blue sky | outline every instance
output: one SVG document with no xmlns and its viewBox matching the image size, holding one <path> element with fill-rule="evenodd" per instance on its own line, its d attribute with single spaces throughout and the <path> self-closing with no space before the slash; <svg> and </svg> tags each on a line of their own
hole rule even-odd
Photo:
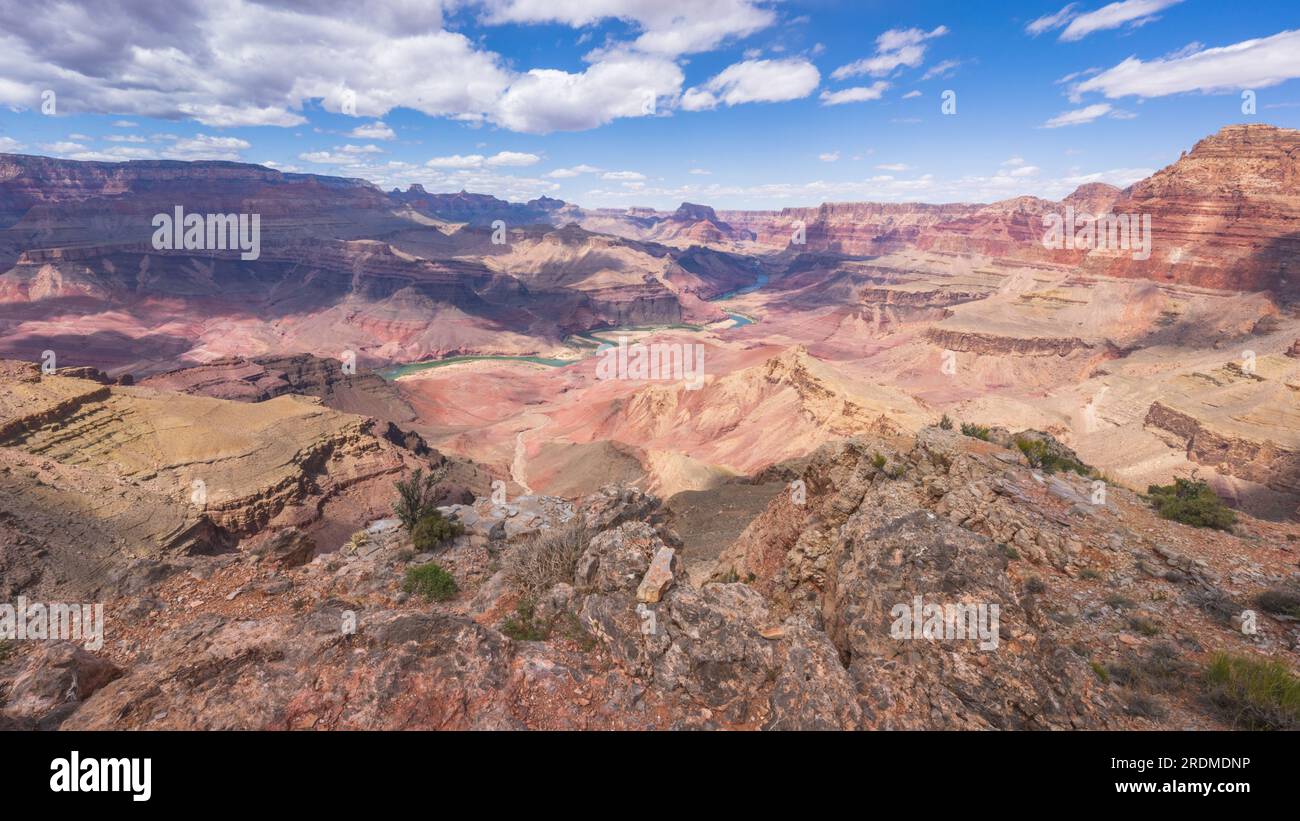
<svg viewBox="0 0 1300 821">
<path fill-rule="evenodd" d="M 544 194 L 589 206 L 674 206 L 685 199 L 727 208 L 776 208 L 832 201 L 990 201 L 1023 193 L 1057 198 L 1095 179 L 1123 186 L 1174 160 L 1198 139 L 1234 122 L 1300 126 L 1300 12 L 1294 2 L 1230 4 L 1200 0 L 999 3 L 718 0 L 446 0 L 442 3 L 248 2 L 244 0 L 182 0 L 163 11 L 143 0 L 37 5 L 0 0 L 0 150 L 93 160 L 156 158 L 243 160 L 295 171 L 363 177 L 387 188 L 419 182 L 432 191 L 469 189 L 518 200 Z M 941 112 L 942 92 L 955 92 L 956 113 Z M 1243 113 L 1242 89 L 1254 91 L 1256 113 Z"/>
</svg>

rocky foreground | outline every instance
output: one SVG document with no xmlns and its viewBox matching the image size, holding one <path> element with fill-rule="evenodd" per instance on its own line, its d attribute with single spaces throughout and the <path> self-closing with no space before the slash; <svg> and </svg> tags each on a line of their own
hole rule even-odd
<svg viewBox="0 0 1300 821">
<path fill-rule="evenodd" d="M 139 583 L 108 590 L 105 644 L 96 653 L 65 642 L 24 642 L 8 647 L 0 664 L 0 726 L 15 728 L 525 729 L 706 728 L 751 729 L 1001 729 L 1218 728 L 1240 726 L 1243 718 L 1214 697 L 1202 674 L 1214 651 L 1300 663 L 1300 630 L 1294 617 L 1260 611 L 1255 633 L 1242 630 L 1242 616 L 1262 591 L 1296 588 L 1300 528 L 1243 518 L 1229 534 L 1158 519 L 1141 496 L 1073 474 L 1045 475 L 1029 467 L 1022 452 L 930 426 L 914 437 L 852 438 L 824 446 L 715 563 L 688 562 L 659 500 L 635 488 L 612 486 L 580 499 L 487 496 L 441 508 L 465 530 L 436 551 L 418 554 L 396 520 L 360 511 L 348 540 L 302 551 L 297 528 L 274 522 L 225 552 L 165 551 L 135 558 Z M 984 639 L 900 637 L 893 609 L 919 600 L 931 604 L 997 605 L 1001 621 Z M 407 573 L 432 561 L 451 572 L 457 592 L 441 602 L 410 592 Z M 539 558 L 539 546 L 566 541 L 572 548 Z M 40 590 L 53 598 L 65 588 L 46 578 Z M 23 474 L 6 467 L 6 482 L 17 483 Z M 6 538 L 5 556 L 25 548 Z"/>
</svg>

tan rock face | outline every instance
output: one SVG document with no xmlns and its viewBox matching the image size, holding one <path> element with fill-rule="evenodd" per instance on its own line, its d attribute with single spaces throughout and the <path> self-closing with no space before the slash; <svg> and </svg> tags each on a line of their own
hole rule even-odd
<svg viewBox="0 0 1300 821">
<path fill-rule="evenodd" d="M 20 375 L 6 382 L 0 406 L 0 497 L 13 519 L 2 562 L 13 571 L 5 580 L 19 588 L 59 580 L 85 592 L 120 583 L 133 561 L 227 550 L 237 539 L 289 527 L 307 530 L 326 546 L 343 542 L 360 520 L 388 514 L 394 480 L 428 459 L 375 433 L 373 420 L 325 409 L 316 399 L 287 394 L 256 405 L 160 391 L 146 387 L 111 387 L 76 378 L 49 375 L 32 381 Z M 35 566 L 29 552 L 34 539 L 53 552 L 53 568 Z M 81 530 L 83 543 L 76 551 L 63 552 L 64 537 Z M 76 558 L 88 549 L 102 565 Z"/>
<path fill-rule="evenodd" d="M 1230 361 L 1215 368 L 1192 371 L 1172 382 L 1151 405 L 1143 419 L 1145 425 L 1185 451 L 1189 460 L 1226 476 L 1238 478 L 1294 499 L 1300 496 L 1300 407 L 1295 399 L 1300 388 L 1300 364 L 1286 355 L 1255 355 L 1244 368 L 1242 362 Z"/>
<path fill-rule="evenodd" d="M 639 585 L 636 592 L 637 601 L 648 603 L 657 603 L 672 584 L 674 580 L 674 566 L 676 562 L 676 552 L 671 548 L 664 546 L 656 552 L 646 573 Z"/>
</svg>

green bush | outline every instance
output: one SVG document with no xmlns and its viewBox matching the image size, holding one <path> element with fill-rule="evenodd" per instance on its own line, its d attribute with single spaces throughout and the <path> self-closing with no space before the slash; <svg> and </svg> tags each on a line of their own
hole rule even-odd
<svg viewBox="0 0 1300 821">
<path fill-rule="evenodd" d="M 872 460 L 873 466 L 878 470 L 883 470 L 887 463 L 886 457 L 878 453 L 874 453 Z"/>
<path fill-rule="evenodd" d="M 428 552 L 434 550 L 446 542 L 464 533 L 464 527 L 458 522 L 450 520 L 435 510 L 427 513 L 420 519 L 411 532 L 412 541 L 417 552 Z"/>
<path fill-rule="evenodd" d="M 1148 494 L 1157 513 L 1164 518 L 1193 526 L 1229 530 L 1236 521 L 1236 516 L 1204 481 L 1195 481 L 1178 478 L 1171 486 L 1149 485 Z"/>
<path fill-rule="evenodd" d="M 985 441 L 990 441 L 990 437 L 991 433 L 990 428 L 970 423 L 962 423 L 960 427 L 961 433 L 966 436 L 979 439 Z"/>
<path fill-rule="evenodd" d="M 1234 726 L 1242 726 L 1254 730 L 1300 730 L 1300 681 L 1282 662 L 1246 656 L 1235 656 L 1220 652 L 1213 657 L 1205 675 L 1210 700 Z"/>
<path fill-rule="evenodd" d="M 1050 474 L 1061 470 L 1072 471 L 1084 476 L 1090 476 L 1094 473 L 1090 467 L 1077 460 L 1054 452 L 1046 441 L 1040 439 L 1016 438 L 1015 443 L 1019 449 L 1025 456 L 1031 467 L 1038 468 Z"/>
<path fill-rule="evenodd" d="M 938 424 L 939 427 L 944 430 L 951 430 L 953 427 L 953 423 L 951 419 L 947 414 L 943 414 Z"/>
<path fill-rule="evenodd" d="M 433 601 L 447 601 L 456 595 L 458 587 L 452 575 L 434 561 L 430 563 L 407 569 L 403 587 L 406 592 L 421 595 Z"/>
</svg>

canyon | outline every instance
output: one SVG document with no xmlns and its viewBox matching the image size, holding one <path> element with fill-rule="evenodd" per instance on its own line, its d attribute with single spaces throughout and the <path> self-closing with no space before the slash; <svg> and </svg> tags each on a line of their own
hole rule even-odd
<svg viewBox="0 0 1300 821">
<path fill-rule="evenodd" d="M 1300 636 L 1294 617 L 1270 614 L 1254 636 L 1231 619 L 1263 592 L 1300 585 L 1300 285 L 1288 270 L 1300 256 L 1300 131 L 1254 124 L 1226 126 L 1128 189 L 1088 183 L 1059 202 L 1024 196 L 988 204 L 834 203 L 775 211 L 733 211 L 688 202 L 673 210 L 588 208 L 544 197 L 517 204 L 474 192 L 434 193 L 227 162 L 90 163 L 0 154 L 0 596 L 105 601 L 112 630 L 101 654 L 61 644 L 0 657 L 0 728 L 1127 728 L 1232 726 L 1178 680 L 1221 648 L 1296 662 Z M 889 638 L 889 607 L 900 592 L 1002 604 L 1002 652 Z M 186 213 L 260 214 L 260 254 L 153 248 L 151 216 L 185 208 Z M 463 527 L 436 556 L 419 554 L 393 517 L 394 484 L 418 469 L 436 471 L 439 509 Z M 1150 256 L 1114 247 L 1048 247 L 1044 220 L 1069 213 L 1091 228 L 1111 214 L 1150 216 Z M 1239 517 L 1224 533 L 1160 518 L 1144 492 L 1177 479 L 1203 480 Z M 573 566 L 539 592 L 512 587 L 511 557 L 580 520 L 587 529 Z M 621 344 L 689 351 L 704 363 L 702 380 L 610 378 L 600 354 Z M 437 558 L 459 586 L 449 602 L 425 604 L 402 587 L 408 568 Z M 1042 438 L 1093 472 L 1045 474 L 1010 433 Z M 1096 670 L 1173 670 L 1156 687 Z M 546 630 L 519 632 L 524 607 Z M 68 680 L 94 681 L 68 696 Z"/>
</svg>

